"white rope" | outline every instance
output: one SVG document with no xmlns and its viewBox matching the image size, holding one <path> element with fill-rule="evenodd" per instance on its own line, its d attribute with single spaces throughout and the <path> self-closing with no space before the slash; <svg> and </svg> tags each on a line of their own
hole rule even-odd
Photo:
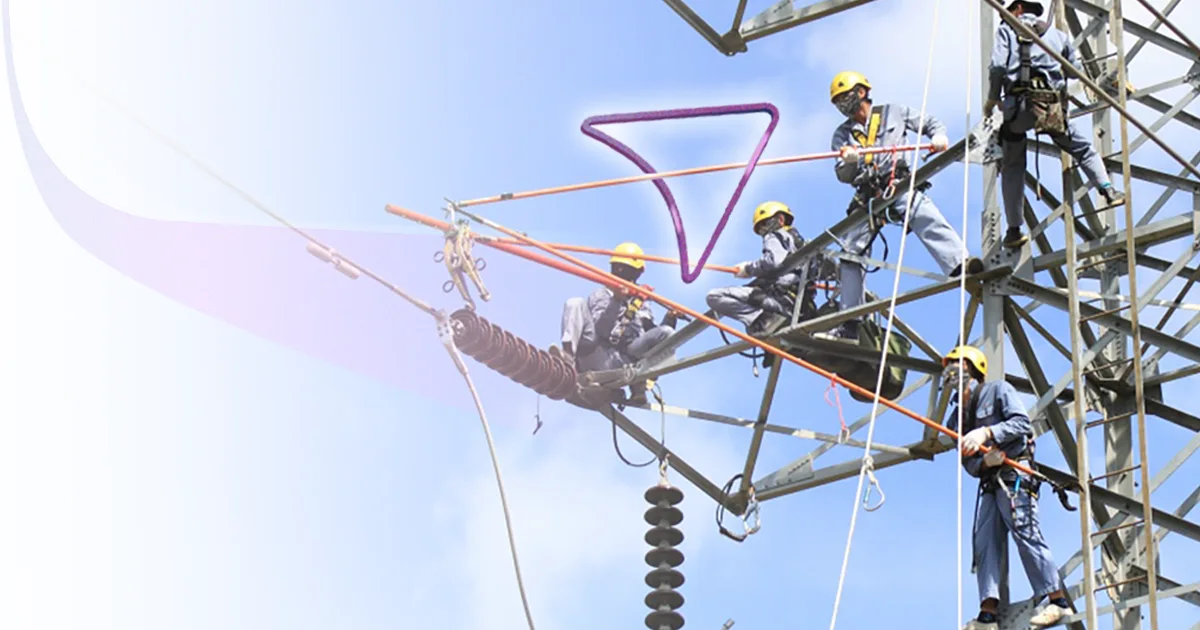
<svg viewBox="0 0 1200 630">
<path fill-rule="evenodd" d="M 476 407 L 486 439 L 499 491 L 501 503 L 514 570 L 525 616 L 530 630 L 535 630 L 534 625 L 520 569 L 518 554 L 515 542 L 511 518 L 497 455 L 484 408 L 466 366 L 453 341 L 453 335 L 448 319 L 438 318 L 438 332 L 444 346 L 462 375 L 469 389 Z"/>
<path fill-rule="evenodd" d="M 345 257 L 338 254 L 340 259 L 384 286 L 423 311 L 437 318 L 439 336 L 458 369 L 464 378 L 472 396 L 480 418 L 488 445 L 499 490 L 518 587 L 530 630 L 535 630 L 520 570 L 510 516 L 497 456 L 484 408 L 462 358 L 453 342 L 453 335 L 447 320 L 422 301 L 408 294 L 395 285 Z M 91 85 L 80 81 L 88 88 L 151 134 L 254 207 L 310 242 L 326 250 L 332 250 L 276 213 L 225 178 L 115 100 Z"/>
<path fill-rule="evenodd" d="M 956 474 L 956 517 L 955 522 L 956 544 L 956 560 L 954 569 L 957 603 L 955 621 L 953 627 L 957 630 L 964 617 L 964 588 L 961 570 L 963 562 L 963 470 L 956 456 L 953 461 Z M 968 134 L 972 127 L 971 117 L 972 95 L 972 38 L 964 38 L 966 67 L 965 128 Z M 970 160 L 963 159 L 963 199 L 962 212 L 963 256 L 964 264 L 968 253 L 967 242 L 969 215 L 968 211 L 969 197 Z M 966 309 L 966 275 L 964 266 L 960 284 L 959 344 L 965 343 L 967 337 L 965 317 Z M 958 437 L 955 453 L 961 452 L 961 447 L 964 407 L 960 400 L 957 406 L 958 421 L 956 426 Z M 975 3 L 968 3 L 967 25 L 963 32 L 974 32 Z M 960 372 L 964 368 L 961 357 L 958 364 Z"/>
<path fill-rule="evenodd" d="M 860 505 L 862 501 L 864 481 L 869 473 L 873 480 L 873 460 L 870 455 L 878 412 L 880 395 L 893 325 L 901 273 L 899 269 L 903 264 L 906 240 L 911 212 L 917 193 L 915 189 L 917 169 L 916 162 L 920 157 L 918 152 L 910 171 L 909 189 L 900 242 L 892 292 L 888 311 L 887 324 L 882 344 L 881 360 L 873 399 L 868 432 L 864 449 L 863 462 L 860 470 L 846 545 L 831 619 L 830 630 L 835 630 Z M 920 123 L 916 134 L 919 140 L 923 132 L 936 43 L 936 36 L 930 37 L 930 47 L 920 114 Z M 936 35 L 940 0 L 935 0 L 931 31 Z M 964 259 L 962 273 L 966 273 Z M 893 161 L 899 156 L 893 155 Z"/>
</svg>

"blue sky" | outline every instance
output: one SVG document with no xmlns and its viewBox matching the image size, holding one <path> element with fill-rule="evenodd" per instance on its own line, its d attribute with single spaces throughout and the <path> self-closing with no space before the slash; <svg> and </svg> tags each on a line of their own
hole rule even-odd
<svg viewBox="0 0 1200 630">
<path fill-rule="evenodd" d="M 334 246 L 444 307 L 456 305 L 438 290 L 444 271 L 430 259 L 440 240 L 383 212 L 385 202 L 436 215 L 444 196 L 458 199 L 631 174 L 635 168 L 577 130 L 589 114 L 768 101 L 783 114 L 765 156 L 826 151 L 837 119 L 826 92 L 833 73 L 851 67 L 869 75 L 879 98 L 920 107 L 931 35 L 936 46 L 929 106 L 958 139 L 965 129 L 964 101 L 966 8 L 943 3 L 932 33 L 933 2 L 882 2 L 754 43 L 749 54 L 724 59 L 664 5 L 617 1 L 588 8 L 583 20 L 563 3 L 416 5 L 225 2 L 185 8 L 128 0 L 115 9 L 87 8 L 56 18 L 53 3 L 12 3 L 17 68 L 34 127 L 59 167 L 92 196 L 132 214 L 170 221 L 262 225 L 266 220 L 78 88 L 62 70 L 69 67 L 110 93 L 277 211 L 303 226 L 328 229 Z M 104 453 L 51 487 L 97 505 L 108 526 L 46 536 L 43 547 L 111 545 L 111 557 L 72 561 L 81 593 L 96 580 L 114 627 L 386 627 L 404 625 L 523 627 L 490 465 L 471 403 L 425 318 L 364 282 L 350 283 L 297 254 L 293 286 L 312 287 L 310 300 L 377 307 L 327 322 L 381 335 L 372 355 L 424 373 L 438 388 L 410 387 L 315 358 L 309 347 L 275 343 L 157 294 L 72 247 L 42 211 L 18 227 L 41 234 L 63 257 L 53 274 L 92 289 L 54 296 L 60 312 L 81 312 L 102 302 L 107 318 L 81 326 L 63 315 L 61 336 L 110 340 L 70 369 L 42 363 L 30 374 L 55 375 L 76 387 L 119 356 L 121 369 L 107 369 L 100 405 L 71 410 L 57 429 L 82 445 L 106 444 Z M 536 622 L 542 627 L 643 625 L 643 491 L 657 475 L 624 467 L 612 452 L 608 427 L 598 415 L 542 400 L 543 429 L 532 437 L 535 395 L 469 361 L 493 423 Z M 674 475 L 685 491 L 686 627 L 716 627 L 732 616 L 740 627 L 821 627 L 829 621 L 853 497 L 853 480 L 765 503 L 762 531 L 740 546 L 716 535 L 710 500 Z M 882 511 L 860 516 L 838 625 L 859 628 L 886 612 L 892 624 L 957 627 L 955 588 L 963 579 L 966 610 L 974 608 L 975 579 L 955 563 L 955 462 L 944 458 L 879 472 L 888 499 Z M 632 238 L 651 252 L 672 255 L 674 239 L 663 202 L 648 183 L 484 207 L 485 216 L 547 241 L 609 246 Z M 711 260 L 728 265 L 758 254 L 748 212 L 767 198 L 789 202 L 808 236 L 843 217 L 848 189 L 834 181 L 831 163 L 763 168 L 755 174 Z M 487 317 L 543 346 L 555 340 L 562 300 L 591 290 L 586 283 L 489 253 Z M 661 170 L 747 158 L 766 117 L 607 128 Z M 733 358 L 661 381 L 668 403 L 745 417 L 755 414 L 762 384 L 743 359 Z M 668 417 L 668 442 L 718 484 L 742 469 L 748 431 Z M 829 433 L 839 426 L 820 377 L 788 368 L 770 420 Z M 737 181 L 737 172 L 672 181 L 696 257 Z M 959 296 L 951 294 L 899 309 L 940 350 L 952 343 Z M 656 265 L 644 278 L 665 294 L 699 308 L 706 290 L 730 280 L 712 273 L 684 286 L 676 269 Z M 1078 516 L 1043 500 L 1044 527 L 1059 560 L 1069 557 L 1078 539 Z M 941 174 L 931 194 L 952 224 L 962 228 L 962 169 Z M 1172 536 L 1164 546 L 1163 571 L 1180 582 L 1195 582 L 1196 550 Z M 800 456 L 817 444 L 768 435 L 758 469 L 761 475 Z M 1150 448 L 1155 471 L 1190 435 L 1153 419 Z M 889 413 L 879 419 L 876 440 L 896 445 L 916 439 L 919 425 Z M 1199 470 L 1193 461 L 1162 489 L 1158 505 L 1174 508 Z M 1198 618 L 1193 606 L 1164 603 L 1161 628 L 1185 627 Z M 397 232 L 395 244 L 355 252 L 353 232 Z M 1136 82 L 1151 84 L 1171 68 L 1146 52 Z M 723 26 L 735 3 L 714 0 L 693 6 Z M 932 270 L 929 254 L 910 238 L 904 264 Z M 978 194 L 972 191 L 967 243 L 978 248 Z M 1171 403 L 1194 410 L 1196 398 L 1178 386 L 1166 389 Z M 893 279 L 884 271 L 870 276 L 869 288 L 886 295 Z M 1173 135 L 1185 156 L 1200 147 L 1191 131 Z M 858 458 L 857 449 L 840 449 L 821 459 L 823 465 Z M 841 393 L 848 422 L 870 410 Z M 963 531 L 969 536 L 972 486 L 967 480 Z M 635 412 L 634 419 L 656 434 L 658 416 Z M 1014 596 L 1028 595 L 1028 584 L 1014 566 Z M 29 440 L 52 452 L 55 435 L 38 433 Z M 31 281 L 12 281 L 28 296 L 46 298 Z M 707 333 L 686 349 L 690 353 L 720 342 Z M 57 51 L 48 43 L 68 35 L 86 38 Z M 1147 147 L 1144 164 L 1165 167 L 1162 155 Z M 622 438 L 625 454 L 641 460 L 642 451 Z M 1061 332 L 1065 316 L 1054 313 L 1046 324 Z M 1156 254 L 1172 260 L 1182 249 L 1172 244 Z M 87 610 L 88 598 L 77 594 L 71 611 Z M 1189 209 L 1181 197 L 1163 215 Z M 1066 366 L 1047 361 L 1053 380 Z M 894 262 L 899 238 L 888 232 Z"/>
</svg>

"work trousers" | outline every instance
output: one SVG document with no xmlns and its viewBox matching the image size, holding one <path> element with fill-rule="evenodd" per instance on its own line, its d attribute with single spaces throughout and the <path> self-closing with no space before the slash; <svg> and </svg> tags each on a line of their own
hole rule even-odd
<svg viewBox="0 0 1200 630">
<path fill-rule="evenodd" d="M 1011 500 L 1002 487 L 993 492 L 980 495 L 976 513 L 973 540 L 974 557 L 980 601 L 999 597 L 1000 557 L 1007 549 L 1009 532 L 1013 537 L 1023 566 L 1036 599 L 1059 589 L 1061 584 L 1057 567 L 1040 529 L 1037 500 L 1023 488 L 1018 488 Z M 1031 478 L 1021 474 L 1021 485 L 1027 485 Z"/>
<path fill-rule="evenodd" d="M 706 300 L 709 307 L 719 315 L 732 318 L 747 326 L 754 322 L 763 312 L 763 307 L 751 305 L 751 296 L 754 291 L 764 291 L 764 289 L 747 286 L 712 289 L 707 295 Z M 774 312 L 790 317 L 792 313 L 790 307 L 768 296 L 762 300 L 762 305 Z"/>
<path fill-rule="evenodd" d="M 641 333 L 636 339 L 621 348 L 614 347 L 606 340 L 598 340 L 586 298 L 569 298 L 564 306 L 562 318 L 561 337 L 562 342 L 570 343 L 575 352 L 577 369 L 581 371 L 591 371 L 617 369 L 626 364 L 635 362 L 643 357 L 652 349 L 671 335 L 675 330 L 669 326 L 661 325 Z"/>
<path fill-rule="evenodd" d="M 922 192 L 904 194 L 894 204 L 902 212 L 907 207 L 909 194 L 916 194 L 909 223 L 911 229 L 944 273 L 948 274 L 963 261 L 964 243 L 930 198 Z M 842 308 L 846 309 L 861 305 L 865 298 L 865 267 L 855 262 L 839 260 L 838 267 Z M 870 225 L 863 224 L 849 232 L 845 239 L 846 252 L 869 256 L 867 249 L 871 236 Z"/>
<path fill-rule="evenodd" d="M 1025 176 L 1027 168 L 1027 133 L 1033 128 L 1034 118 L 1031 112 L 1018 113 L 1015 97 L 1006 97 L 1004 105 L 1004 122 L 1000 131 L 1003 153 L 1001 169 L 1001 184 L 1007 227 L 1021 227 L 1023 223 Z M 1067 134 L 1047 134 L 1055 145 L 1069 153 L 1078 164 L 1092 186 L 1097 187 L 1111 182 L 1100 157 L 1089 138 L 1085 135 L 1068 119 L 1066 124 Z"/>
</svg>

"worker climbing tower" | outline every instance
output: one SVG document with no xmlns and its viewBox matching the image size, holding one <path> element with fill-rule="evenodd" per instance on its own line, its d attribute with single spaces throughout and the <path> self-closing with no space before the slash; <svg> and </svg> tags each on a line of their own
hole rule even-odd
<svg viewBox="0 0 1200 630">
<path fill-rule="evenodd" d="M 1158 628 L 1158 602 L 1174 597 L 1200 608 L 1196 578 L 1176 580 L 1160 572 L 1164 544 L 1188 545 L 1200 542 L 1200 526 L 1185 517 L 1200 499 L 1199 486 L 1178 506 L 1155 507 L 1151 497 L 1200 447 L 1200 416 L 1167 404 L 1163 391 L 1200 374 L 1200 347 L 1187 337 L 1200 323 L 1200 314 L 1183 324 L 1167 327 L 1176 313 L 1197 308 L 1185 301 L 1200 275 L 1193 261 L 1200 248 L 1200 153 L 1188 161 L 1172 147 L 1200 139 L 1200 118 L 1186 111 L 1200 93 L 1200 47 L 1170 19 L 1183 0 L 1044 0 L 1047 18 L 1072 39 L 1082 58 L 1083 74 L 1058 57 L 1071 81 L 1069 118 L 1093 128 L 1094 144 L 1125 199 L 1115 204 L 1094 201 L 1076 163 L 1042 136 L 1030 139 L 1024 219 L 1031 241 L 1015 252 L 1002 248 L 1003 218 L 997 199 L 998 163 L 983 159 L 982 240 L 988 270 L 972 290 L 965 326 L 968 333 L 982 314 L 982 334 L 973 342 L 988 354 L 990 379 L 1005 379 L 1037 400 L 1029 410 L 1039 436 L 1050 432 L 1069 470 L 1038 465 L 1048 477 L 1064 484 L 1080 482 L 1081 548 L 1060 568 L 1077 612 L 1064 622 L 1073 629 L 1101 627 L 1100 617 L 1112 614 L 1112 628 Z M 828 0 L 807 5 L 784 0 L 745 20 L 746 0 L 730 1 L 734 25 L 722 35 L 682 0 L 663 0 L 722 55 L 748 54 L 752 42 L 784 31 L 817 28 L 822 18 L 871 6 L 875 0 Z M 836 446 L 828 441 L 810 455 L 752 484 L 762 501 L 853 476 L 858 461 L 814 469 L 815 459 Z M 1037 35 L 1004 12 L 1008 0 L 981 0 L 979 26 L 983 90 L 987 91 L 987 66 L 1000 18 L 1027 37 Z M 927 426 L 923 441 L 897 448 L 876 445 L 875 470 L 947 450 Z M 899 401 L 937 377 L 939 353 L 899 317 L 895 323 L 930 360 L 896 356 L 907 368 L 930 375 L 908 386 Z M 1007 580 L 1002 582 L 1002 628 L 1025 628 L 1035 602 L 1008 602 Z M 962 158 L 973 148 L 962 141 L 924 164 L 915 178 L 922 183 Z M 1148 445 L 1147 428 L 1151 416 L 1188 432 L 1181 444 Z M 751 444 L 751 459 L 756 451 L 777 377 L 773 370 Z M 943 282 L 896 297 L 899 304 L 958 287 Z M 1052 177 L 1038 167 L 1037 155 L 1061 159 L 1062 173 Z M 1024 375 L 1005 371 L 1005 346 L 1011 348 Z M 1139 58 L 1157 83 L 1138 86 Z M 1153 327 L 1144 324 L 1148 306 L 1158 309 Z M 809 244 L 810 251 L 832 245 L 820 236 Z M 1158 299 L 1169 286 L 1180 288 L 1171 299 Z M 887 307 L 887 299 L 863 306 L 877 311 Z M 808 328 L 823 328 L 830 318 L 821 317 Z M 713 498 L 738 504 L 738 494 Z M 861 420 L 848 427 L 852 434 L 866 424 Z M 1066 314 L 1058 320 L 1044 306 Z M 1158 154 L 1138 150 L 1154 144 Z M 788 260 L 799 263 L 806 251 Z"/>
</svg>

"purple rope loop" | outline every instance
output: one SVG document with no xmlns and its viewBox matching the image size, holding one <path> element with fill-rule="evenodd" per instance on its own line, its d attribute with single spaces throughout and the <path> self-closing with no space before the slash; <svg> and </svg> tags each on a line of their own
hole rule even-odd
<svg viewBox="0 0 1200 630">
<path fill-rule="evenodd" d="M 778 122 L 779 113 L 776 107 L 769 103 L 755 103 L 751 104 L 691 108 L 596 116 L 587 118 L 580 127 L 584 134 L 605 144 L 636 164 L 646 174 L 657 172 L 649 163 L 629 147 L 594 127 L 606 124 L 681 119 L 751 113 L 767 113 L 771 119 L 764 134 L 755 149 L 732 196 L 705 249 L 693 269 L 689 270 L 686 234 L 677 204 L 666 182 L 662 179 L 652 180 L 667 204 L 673 223 L 678 245 L 681 267 L 681 276 L 684 283 L 691 283 L 698 277 L 713 249 L 759 160 Z"/>
</svg>

